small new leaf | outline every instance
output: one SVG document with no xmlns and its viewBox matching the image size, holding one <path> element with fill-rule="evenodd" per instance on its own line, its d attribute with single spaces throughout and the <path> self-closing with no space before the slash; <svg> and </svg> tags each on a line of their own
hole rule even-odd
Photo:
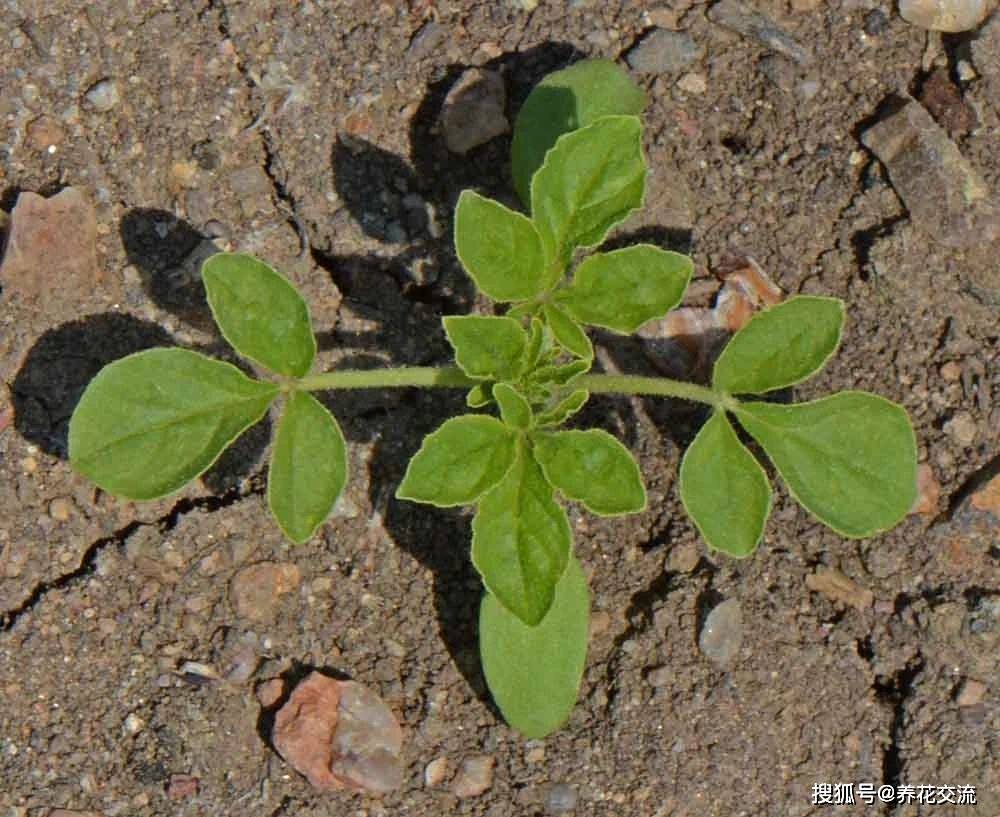
<svg viewBox="0 0 1000 817">
<path fill-rule="evenodd" d="M 808 403 L 787 405 L 753 402 L 741 403 L 735 413 L 740 422 L 762 446 L 796 498 L 810 512 L 833 530 L 852 538 L 868 537 L 897 525 L 909 511 L 916 497 L 916 440 L 905 409 L 883 398 L 863 392 L 848 391 Z"/>
<path fill-rule="evenodd" d="M 492 402 L 492 391 L 491 386 L 487 383 L 480 383 L 473 387 L 466 395 L 466 405 L 470 408 L 481 408 Z"/>
<path fill-rule="evenodd" d="M 497 202 L 466 189 L 460 196 L 455 216 L 455 238 L 456 252 L 463 267 L 481 291 L 496 301 L 514 301 L 528 299 L 538 294 L 546 287 L 545 266 L 540 238 L 532 221 Z"/>
<path fill-rule="evenodd" d="M 526 447 L 522 445 L 515 463 L 503 480 L 480 501 L 473 524 L 472 560 L 488 589 L 500 603 L 526 624 L 536 626 L 541 622 L 551 606 L 557 583 L 566 566 L 570 551 L 571 533 L 565 512 L 553 497 L 553 490 Z"/>
<path fill-rule="evenodd" d="M 570 393 L 551 408 L 539 414 L 536 421 L 536 426 L 543 427 L 560 425 L 583 408 L 589 398 L 589 392 L 585 389 L 580 389 Z"/>
<path fill-rule="evenodd" d="M 507 721 L 529 739 L 541 738 L 559 728 L 568 718 L 576 702 L 586 659 L 589 624 L 589 593 L 583 572 L 577 560 L 571 556 L 556 587 L 552 604 L 542 621 L 535 627 L 529 626 L 506 608 L 490 593 L 484 594 L 479 617 L 480 654 L 486 679 L 495 701 Z"/>
<path fill-rule="evenodd" d="M 137 500 L 150 500 L 172 493 L 205 471 L 237 436 L 263 417 L 279 390 L 277 385 L 249 379 L 236 367 L 187 350 L 160 348 L 133 354 L 104 367 L 89 384 L 73 414 L 69 426 L 69 459 L 74 468 L 111 494 Z"/>
<path fill-rule="evenodd" d="M 680 468 L 680 492 L 684 506 L 708 545 L 738 559 L 747 556 L 755 550 L 762 536 L 771 507 L 772 493 L 765 473 L 760 464 L 739 440 L 724 412 L 717 411 L 703 426 L 686 452 Z"/>
<path fill-rule="evenodd" d="M 527 429 L 532 423 L 532 410 L 527 400 L 512 387 L 504 383 L 498 383 L 493 386 L 492 394 L 499 407 L 501 416 L 504 424 L 514 429 Z"/>
<path fill-rule="evenodd" d="M 581 326 L 562 309 L 550 303 L 545 305 L 543 311 L 549 327 L 559 345 L 574 355 L 588 361 L 592 359 L 594 354 L 592 344 Z"/>
<path fill-rule="evenodd" d="M 534 382 L 541 384 L 552 384 L 560 386 L 568 385 L 590 369 L 593 360 L 587 359 L 575 360 L 565 364 L 544 366 L 538 368 L 532 375 Z"/>
<path fill-rule="evenodd" d="M 308 392 L 293 392 L 285 406 L 278 427 L 268 473 L 268 504 L 283 532 L 294 542 L 302 543 L 308 540 L 329 515 L 344 486 L 347 475 L 346 443 L 338 424 L 328 410 Z"/>
<path fill-rule="evenodd" d="M 620 333 L 631 334 L 647 321 L 661 317 L 679 303 L 690 280 L 694 264 L 689 257 L 649 245 L 641 244 L 610 252 L 596 254 L 586 259 L 575 271 L 571 285 L 557 294 L 558 301 L 571 316 L 583 323 L 604 327 Z"/>
<path fill-rule="evenodd" d="M 522 366 L 528 338 L 524 330 L 516 320 L 506 317 L 474 316 L 449 316 L 442 319 L 447 337 L 455 352 L 456 362 L 465 374 L 471 377 L 495 380 L 507 380 L 515 378 Z"/>
<path fill-rule="evenodd" d="M 411 460 L 403 480 L 396 492 L 396 497 L 443 507 L 457 506 L 473 502 L 501 481 L 515 460 L 517 434 L 496 418 L 480 415 L 463 415 L 448 420 L 436 431 L 426 437 L 421 447 Z"/>
<path fill-rule="evenodd" d="M 202 276 L 212 314 L 223 336 L 239 354 L 279 374 L 301 377 L 308 373 L 316 354 L 316 344 L 306 303 L 292 284 L 272 268 L 254 257 L 244 254 L 220 253 L 207 258 L 202 269 Z"/>
<path fill-rule="evenodd" d="M 544 163 L 531 182 L 532 217 L 541 238 L 547 264 L 561 274 L 574 248 L 592 247 L 601 243 L 609 231 L 643 203 L 646 167 L 641 148 L 641 124 L 636 116 L 606 116 L 585 127 L 561 136 L 546 156 Z"/>
<path fill-rule="evenodd" d="M 521 108 L 515 121 L 512 144 L 512 170 L 516 191 L 526 206 L 530 206 L 530 185 L 532 177 L 542 164 L 548 151 L 562 134 L 581 128 L 606 115 L 640 115 L 646 103 L 646 95 L 620 66 L 607 59 L 590 59 L 578 62 L 567 68 L 547 75 L 531 92 Z"/>
<path fill-rule="evenodd" d="M 714 366 L 713 388 L 733 394 L 760 394 L 799 383 L 818 371 L 835 352 L 839 343 L 844 319 L 844 304 L 839 299 L 814 296 L 796 296 L 753 317 L 727 344 Z"/>
<path fill-rule="evenodd" d="M 602 516 L 618 515 L 643 511 L 646 506 L 646 495 L 639 468 L 631 454 L 620 442 L 603 430 L 592 429 L 584 431 L 576 430 L 537 433 L 532 436 L 535 457 L 549 481 L 568 498 L 581 502 L 591 511 Z"/>
</svg>

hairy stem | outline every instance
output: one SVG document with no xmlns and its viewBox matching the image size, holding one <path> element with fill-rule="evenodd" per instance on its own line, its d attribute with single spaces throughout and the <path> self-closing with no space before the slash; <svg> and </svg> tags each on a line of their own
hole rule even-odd
<svg viewBox="0 0 1000 817">
<path fill-rule="evenodd" d="M 304 377 L 298 383 L 298 388 L 310 391 L 322 390 L 368 388 L 429 387 L 472 388 L 481 382 L 468 377 L 459 368 L 403 367 L 386 369 L 336 371 Z M 725 405 L 726 397 L 700 385 L 665 378 L 624 375 L 588 374 L 573 382 L 575 386 L 588 389 L 592 393 L 601 393 L 674 397 L 714 405 Z"/>
</svg>

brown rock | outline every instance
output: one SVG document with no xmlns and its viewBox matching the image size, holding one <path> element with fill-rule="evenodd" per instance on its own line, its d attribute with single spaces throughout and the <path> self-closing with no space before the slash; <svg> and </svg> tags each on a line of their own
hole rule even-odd
<svg viewBox="0 0 1000 817">
<path fill-rule="evenodd" d="M 492 786 L 495 760 L 491 755 L 476 755 L 464 760 L 452 785 L 452 793 L 460 799 L 475 797 L 481 795 Z"/>
<path fill-rule="evenodd" d="M 978 705 L 984 699 L 987 688 L 986 684 L 980 681 L 972 679 L 967 679 L 963 684 L 961 689 L 956 699 L 956 703 L 961 707 L 969 707 Z"/>
<path fill-rule="evenodd" d="M 810 590 L 821 593 L 836 602 L 855 607 L 856 609 L 863 610 L 870 608 L 874 600 L 874 594 L 869 590 L 858 585 L 837 569 L 819 567 L 815 573 L 806 576 L 805 583 Z"/>
<path fill-rule="evenodd" d="M 441 125 L 447 147 L 452 152 L 462 154 L 493 139 L 509 130 L 509 124 L 505 116 L 506 92 L 502 76 L 496 72 L 477 69 L 470 69 L 464 73 L 448 94 L 443 105 Z"/>
<path fill-rule="evenodd" d="M 273 678 L 262 682 L 257 687 L 255 691 L 257 699 L 263 709 L 268 709 L 278 702 L 284 693 L 285 682 L 280 678 Z"/>
<path fill-rule="evenodd" d="M 300 571 L 296 565 L 289 563 L 262 562 L 242 569 L 234 576 L 230 589 L 230 599 L 238 615 L 242 618 L 260 622 L 272 621 L 277 613 L 277 606 L 281 596 L 298 588 L 301 578 Z"/>
<path fill-rule="evenodd" d="M 166 790 L 167 798 L 173 800 L 178 800 L 193 796 L 198 793 L 200 781 L 199 778 L 190 775 L 180 774 L 172 774 L 169 779 Z"/>
<path fill-rule="evenodd" d="M 978 118 L 973 108 L 966 103 L 959 88 L 952 82 L 947 69 L 940 68 L 933 71 L 922 86 L 919 99 L 921 103 L 941 126 L 952 135 L 965 134 L 978 126 Z"/>
<path fill-rule="evenodd" d="M 365 687 L 353 681 L 341 681 L 313 672 L 298 684 L 275 718 L 272 740 L 279 754 L 318 789 L 367 791 L 378 794 L 385 793 L 401 785 L 403 769 L 399 755 L 402 747 L 402 730 L 392 713 L 381 699 Z"/>
<path fill-rule="evenodd" d="M 27 300 L 34 300 L 44 295 L 47 307 L 55 300 L 71 303 L 91 291 L 102 278 L 97 263 L 96 243 L 97 227 L 94 211 L 86 195 L 78 188 L 69 187 L 47 199 L 30 191 L 21 193 L 11 214 L 8 239 L 0 268 L 0 281 L 5 291 Z"/>
<path fill-rule="evenodd" d="M 930 466 L 926 463 L 918 465 L 917 476 L 917 497 L 911 512 L 927 516 L 934 516 L 937 512 L 940 495 L 940 486 Z"/>
</svg>

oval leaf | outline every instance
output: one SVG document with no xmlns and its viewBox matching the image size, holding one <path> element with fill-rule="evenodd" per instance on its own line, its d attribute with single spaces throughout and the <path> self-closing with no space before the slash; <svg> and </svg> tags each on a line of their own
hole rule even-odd
<svg viewBox="0 0 1000 817">
<path fill-rule="evenodd" d="M 580 389 L 574 391 L 562 399 L 553 407 L 539 414 L 537 420 L 537 426 L 556 426 L 560 425 L 583 408 L 589 398 L 589 391 L 585 389 Z"/>
<path fill-rule="evenodd" d="M 532 423 L 532 412 L 531 407 L 527 400 L 511 386 L 503 383 L 493 385 L 492 394 L 499 407 L 502 420 L 506 426 L 516 429 L 527 429 Z"/>
<path fill-rule="evenodd" d="M 314 360 L 316 347 L 307 305 L 293 285 L 268 265 L 247 254 L 219 253 L 208 258 L 203 265 L 202 274 L 211 311 L 224 337 L 239 354 L 275 372 L 300 378 L 307 374 Z"/>
<path fill-rule="evenodd" d="M 473 524 L 472 560 L 487 588 L 501 604 L 529 626 L 539 625 L 551 607 L 556 585 L 566 566 L 571 546 L 571 533 L 565 510 L 553 499 L 553 490 L 529 452 L 522 446 L 515 464 L 504 479 L 480 501 Z"/>
<path fill-rule="evenodd" d="M 552 606 L 537 627 L 530 627 L 508 610 L 490 593 L 485 594 L 481 605 L 479 621 L 480 654 L 486 679 L 495 701 L 508 723 L 529 738 L 541 738 L 559 728 L 568 718 L 576 702 L 586 659 L 589 624 L 589 593 L 583 572 L 577 560 L 570 555 L 565 571 L 556 586 Z"/>
<path fill-rule="evenodd" d="M 533 438 L 535 458 L 541 466 L 548 480 L 568 498 L 579 501 L 596 514 L 606 516 L 638 512 L 646 508 L 646 495 L 639 468 L 631 454 L 619 441 L 603 430 L 591 429 L 584 431 L 574 430 L 535 434 Z"/>
<path fill-rule="evenodd" d="M 542 164 L 548 151 L 562 134 L 588 125 L 600 117 L 614 114 L 639 115 L 646 104 L 646 96 L 622 67 L 607 59 L 588 59 L 576 63 L 567 68 L 547 75 L 532 91 L 522 106 L 515 121 L 512 144 L 512 170 L 516 191 L 526 206 L 530 206 L 530 185 L 532 177 Z"/>
<path fill-rule="evenodd" d="M 592 359 L 594 354 L 592 345 L 587 335 L 580 325 L 564 311 L 552 304 L 545 304 L 543 312 L 549 327 L 559 345 L 574 355 L 588 361 Z"/>
<path fill-rule="evenodd" d="M 796 296 L 755 316 L 728 342 L 714 366 L 713 388 L 735 394 L 759 394 L 793 385 L 806 379 L 819 370 L 834 353 L 839 345 L 844 317 L 844 304 L 839 299 L 813 296 Z"/>
<path fill-rule="evenodd" d="M 647 321 L 661 317 L 679 303 L 689 283 L 693 268 L 692 259 L 678 253 L 640 244 L 611 252 L 596 254 L 586 259 L 575 271 L 571 285 L 557 294 L 559 302 L 573 318 L 583 323 L 604 327 L 620 333 L 631 334 Z"/>
<path fill-rule="evenodd" d="M 329 515 L 345 484 L 347 473 L 346 444 L 339 425 L 327 409 L 308 392 L 295 392 L 288 399 L 278 426 L 268 474 L 268 504 L 283 532 L 294 542 L 302 543 L 308 540 Z"/>
<path fill-rule="evenodd" d="M 528 299 L 540 293 L 545 287 L 545 264 L 539 235 L 531 220 L 495 201 L 467 189 L 460 196 L 455 215 L 454 235 L 457 254 L 462 265 L 480 291 L 496 301 L 511 301 Z"/>
<path fill-rule="evenodd" d="M 518 321 L 507 317 L 475 316 L 449 316 L 442 319 L 447 337 L 455 352 L 456 362 L 466 375 L 473 377 L 502 380 L 513 379 L 519 371 L 523 363 L 528 336 Z"/>
<path fill-rule="evenodd" d="M 547 264 L 561 274 L 574 248 L 595 246 L 601 243 L 609 231 L 642 204 L 646 173 L 646 166 L 641 147 L 641 123 L 636 116 L 606 116 L 583 128 L 560 136 L 531 182 L 532 217 L 541 238 Z"/>
<path fill-rule="evenodd" d="M 479 415 L 462 415 L 448 420 L 436 431 L 426 437 L 420 449 L 411 460 L 403 480 L 396 493 L 396 497 L 443 507 L 467 504 L 473 502 L 500 482 L 515 460 L 517 435 L 496 418 Z"/>
<path fill-rule="evenodd" d="M 754 551 L 760 541 L 771 508 L 772 494 L 764 469 L 740 441 L 723 412 L 716 412 L 702 427 L 684 455 L 680 471 L 680 493 L 685 508 L 709 546 L 737 558 L 745 557 Z"/>
<path fill-rule="evenodd" d="M 881 397 L 863 392 L 843 392 L 817 401 L 793 405 L 779 405 L 753 402 L 740 404 L 736 414 L 741 423 L 763 447 L 796 499 L 823 523 L 843 535 L 855 538 L 868 537 L 895 526 L 910 511 L 916 496 L 916 440 L 905 409 Z"/>
<path fill-rule="evenodd" d="M 74 412 L 69 427 L 69 458 L 74 468 L 111 494 L 137 500 L 155 499 L 174 492 L 206 470 L 238 435 L 263 417 L 279 390 L 278 385 L 251 380 L 234 366 L 182 349 L 152 349 L 125 357 L 103 368 L 88 386 Z"/>
</svg>

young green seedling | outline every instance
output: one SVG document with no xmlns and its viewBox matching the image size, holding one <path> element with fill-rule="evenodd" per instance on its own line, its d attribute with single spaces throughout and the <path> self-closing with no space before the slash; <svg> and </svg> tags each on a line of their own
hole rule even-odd
<svg viewBox="0 0 1000 817">
<path fill-rule="evenodd" d="M 847 537 L 870 537 L 897 524 L 913 504 L 916 490 L 916 441 L 904 409 L 876 395 L 850 391 L 795 406 L 745 399 L 798 384 L 818 371 L 839 346 L 844 315 L 843 303 L 831 298 L 795 297 L 758 315 L 730 340 L 715 364 L 711 387 L 661 378 L 592 374 L 593 348 L 585 327 L 596 326 L 627 335 L 678 305 L 692 274 L 690 258 L 646 244 L 592 254 L 578 261 L 579 251 L 598 247 L 612 229 L 642 204 L 646 175 L 638 117 L 645 97 L 612 62 L 586 61 L 547 77 L 528 98 L 514 128 L 513 168 L 516 185 L 530 212 L 525 215 L 469 190 L 461 194 L 455 216 L 455 243 L 460 262 L 482 293 L 507 306 L 505 315 L 448 316 L 442 320 L 457 368 L 406 368 L 310 374 L 317 349 L 306 304 L 286 278 L 246 254 L 217 254 L 204 263 L 203 278 L 214 319 L 235 351 L 271 374 L 262 380 L 189 350 L 155 348 L 107 365 L 88 386 L 70 422 L 69 445 L 72 465 L 107 491 L 138 500 L 168 495 L 205 471 L 234 439 L 279 402 L 281 410 L 268 473 L 268 505 L 285 534 L 296 543 L 309 539 L 328 516 L 347 479 L 346 445 L 337 421 L 310 392 L 356 388 L 453 387 L 466 389 L 469 409 L 484 409 L 449 419 L 425 439 L 410 463 L 396 497 L 443 507 L 473 504 L 472 560 L 486 587 L 480 614 L 480 649 L 488 685 L 506 719 L 528 737 L 544 736 L 564 723 L 575 702 L 586 656 L 590 592 L 573 550 L 566 500 L 606 517 L 644 510 L 646 493 L 636 461 L 622 444 L 601 429 L 563 429 L 594 393 L 661 395 L 703 402 L 713 411 L 684 456 L 679 479 L 682 502 L 710 548 L 743 558 L 758 547 L 772 503 L 766 471 L 732 428 L 734 418 L 762 448 L 797 500 L 819 520 Z"/>
</svg>

